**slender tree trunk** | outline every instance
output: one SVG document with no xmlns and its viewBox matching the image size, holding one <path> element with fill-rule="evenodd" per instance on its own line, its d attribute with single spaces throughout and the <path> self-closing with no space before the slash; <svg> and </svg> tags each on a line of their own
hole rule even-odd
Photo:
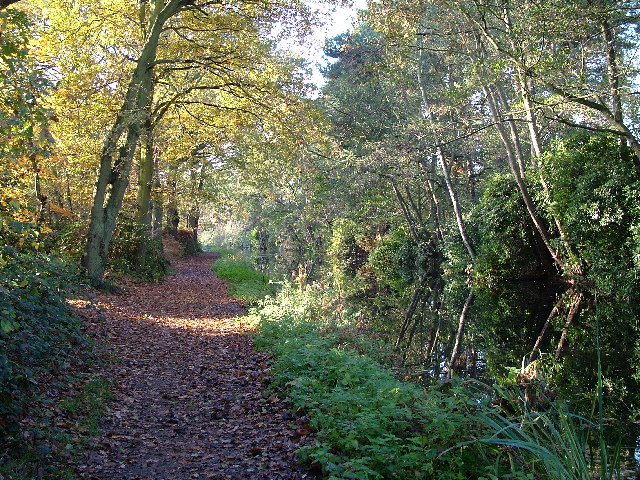
<svg viewBox="0 0 640 480">
<path fill-rule="evenodd" d="M 517 79 L 520 92 L 524 107 L 532 150 L 534 157 L 534 166 L 536 165 L 535 161 L 535 157 L 539 156 L 542 152 L 540 136 L 536 118 L 532 105 L 531 97 L 527 83 L 527 79 L 521 67 L 518 65 L 517 74 Z"/>
<path fill-rule="evenodd" d="M 174 236 L 177 236 L 179 224 L 180 219 L 178 210 L 176 204 L 172 200 L 167 208 L 167 219 L 166 217 L 167 224 L 167 228 L 168 232 Z"/>
<path fill-rule="evenodd" d="M 540 140 L 534 113 L 531 107 L 530 96 L 528 92 L 525 77 L 519 74 L 519 85 L 523 102 L 525 109 L 525 113 L 527 121 L 533 153 L 538 156 L 542 153 Z M 571 261 L 572 273 L 583 275 L 583 271 L 578 257 L 575 253 L 568 239 L 564 226 L 554 214 L 553 219 L 566 251 Z M 541 184 L 548 200 L 551 198 L 551 190 L 545 177 L 541 172 L 540 176 Z"/>
<path fill-rule="evenodd" d="M 203 192 L 206 173 L 206 164 L 202 163 L 199 170 L 199 176 L 196 167 L 198 165 L 194 165 L 191 174 L 192 181 L 194 186 L 192 193 L 195 203 L 188 211 L 186 220 L 188 228 L 192 229 L 194 241 L 197 241 L 198 230 L 201 211 L 200 208 L 200 198 Z"/>
<path fill-rule="evenodd" d="M 186 221 L 188 228 L 193 231 L 194 239 L 196 239 L 199 225 L 200 211 L 198 207 L 194 207 L 190 209 L 187 215 Z M 260 248 L 262 251 L 263 245 L 262 247 L 263 239 L 261 235 L 260 242 Z M 266 253 L 266 244 L 264 247 Z"/>
<path fill-rule="evenodd" d="M 418 245 L 420 242 L 420 238 L 416 229 L 415 223 L 404 198 L 398 187 L 392 177 L 390 180 L 395 194 L 408 227 L 413 238 Z"/>
<path fill-rule="evenodd" d="M 509 165 L 528 213 L 535 227 L 548 250 L 558 267 L 561 271 L 565 270 L 565 263 L 561 256 L 559 251 L 553 247 L 547 230 L 541 219 L 538 215 L 532 199 L 529 193 L 528 188 L 522 176 L 518 167 L 516 157 L 512 143 L 503 126 L 495 98 L 492 92 L 485 86 L 483 86 L 484 93 L 488 101 L 496 128 L 506 151 Z"/>
<path fill-rule="evenodd" d="M 159 242 L 161 248 L 162 248 L 163 222 L 163 201 L 162 196 L 160 193 L 161 183 L 159 178 L 157 165 L 158 159 L 154 156 L 155 165 L 154 166 L 155 177 L 153 184 L 155 191 L 155 195 L 152 196 L 151 204 L 152 220 L 152 229 L 151 236 L 154 241 Z"/>
<path fill-rule="evenodd" d="M 168 197 L 168 201 L 166 207 L 166 227 L 168 232 L 176 238 L 180 221 L 177 202 L 178 193 L 177 192 L 177 180 L 176 180 L 178 168 L 175 164 L 169 164 Z"/>
<path fill-rule="evenodd" d="M 397 338 L 395 343 L 395 347 L 399 346 L 403 339 L 414 315 L 418 305 L 422 297 L 424 290 L 424 278 L 421 278 L 415 288 L 408 306 L 404 316 L 404 320 Z"/>
<path fill-rule="evenodd" d="M 425 361 L 428 362 L 433 352 L 437 336 L 439 329 L 435 322 L 432 322 L 428 330 L 424 353 Z"/>
<path fill-rule="evenodd" d="M 560 339 L 557 346 L 555 357 L 556 360 L 559 360 L 561 356 L 566 343 L 569 329 L 579 309 L 581 304 L 584 297 L 583 293 L 578 293 L 580 294 L 575 295 L 572 301 L 563 329 Z"/>
<path fill-rule="evenodd" d="M 409 335 L 407 341 L 407 345 L 405 349 L 401 364 L 404 366 L 406 363 L 407 357 L 409 353 L 409 350 L 412 344 L 413 339 L 418 328 L 422 323 L 423 316 L 421 313 L 416 319 L 413 324 L 411 330 L 410 328 Z"/>
<path fill-rule="evenodd" d="M 553 93 L 567 101 L 592 110 L 603 116 L 608 124 L 627 140 L 636 157 L 640 158 L 640 143 L 637 137 L 626 124 L 624 120 L 624 115 L 617 115 L 616 98 L 619 98 L 620 76 L 615 46 L 614 32 L 606 17 L 602 18 L 600 23 L 605 45 L 605 55 L 607 59 L 607 68 L 610 79 L 610 87 L 613 103 L 613 108 L 605 103 L 597 93 L 593 92 L 589 98 L 579 94 L 574 94 L 571 90 L 565 89 L 559 84 L 555 84 L 537 73 L 526 64 L 523 57 L 516 57 L 504 51 L 494 37 L 493 33 L 487 24 L 470 15 L 465 14 L 468 20 L 474 23 L 483 37 L 492 47 L 496 51 L 506 55 L 511 60 L 514 67 L 519 68 L 521 72 L 525 72 L 529 78 L 536 80 Z"/>
<path fill-rule="evenodd" d="M 470 291 L 464 305 L 459 319 L 458 328 L 455 339 L 455 343 L 451 355 L 449 362 L 449 377 L 451 378 L 457 361 L 462 351 L 462 341 L 467 321 L 469 310 L 474 299 L 474 293 L 472 289 Z"/>
<path fill-rule="evenodd" d="M 476 179 L 477 175 L 474 172 L 473 162 L 471 157 L 467 157 L 467 162 L 468 187 L 469 198 L 473 204 L 477 204 Z"/>
<path fill-rule="evenodd" d="M 442 225 L 442 217 L 441 206 L 435 192 L 434 183 L 432 179 L 435 175 L 435 165 L 432 161 L 429 165 L 423 157 L 419 161 L 424 179 L 423 184 L 427 195 L 431 200 L 431 215 L 436 233 L 437 240 L 442 242 L 444 238 L 441 225 Z"/>
<path fill-rule="evenodd" d="M 607 73 L 609 80 L 613 117 L 615 122 L 622 124 L 624 120 L 623 115 L 622 102 L 620 92 L 620 75 L 617 58 L 617 55 L 613 30 L 606 16 L 600 21 L 601 31 L 604 39 L 607 62 Z"/>
<path fill-rule="evenodd" d="M 507 112 L 505 120 L 509 127 L 511 139 L 518 166 L 520 176 L 525 177 L 525 162 L 520 139 L 520 135 L 516 125 L 515 119 L 511 113 L 506 94 L 502 85 L 500 84 L 496 84 L 497 99 L 502 106 L 505 112 Z"/>
<path fill-rule="evenodd" d="M 553 320 L 558 317 L 561 313 L 566 300 L 566 295 L 571 295 L 573 291 L 569 290 L 562 295 L 554 305 L 546 320 L 540 333 L 528 357 L 528 361 L 526 363 L 528 364 L 534 361 L 537 353 L 539 351 Z"/>
<path fill-rule="evenodd" d="M 39 210 L 37 218 L 37 223 L 40 223 L 44 221 L 47 210 L 48 202 L 48 198 L 43 192 L 42 187 L 42 183 L 40 173 L 40 168 L 38 164 L 36 155 L 32 154 L 30 157 L 34 178 L 34 190 L 35 196 L 38 200 L 40 204 Z"/>
<path fill-rule="evenodd" d="M 154 147 L 153 136 L 151 129 L 151 122 L 147 121 L 145 127 L 140 147 L 140 161 L 138 179 L 137 202 L 137 223 L 147 228 L 151 225 L 150 210 L 151 194 L 154 170 L 154 155 L 153 151 Z"/>
<path fill-rule="evenodd" d="M 164 212 L 160 200 L 152 200 L 152 240 L 162 243 L 162 234 L 163 216 Z"/>
<path fill-rule="evenodd" d="M 616 47 L 616 42 L 613 27 L 605 16 L 600 22 L 602 35 L 604 40 L 607 63 L 607 74 L 609 78 L 610 90 L 613 118 L 613 123 L 626 133 L 625 137 L 621 142 L 622 145 L 626 139 L 638 159 L 640 159 L 640 143 L 635 135 L 626 126 L 624 122 L 624 115 L 621 94 L 621 76 Z"/>
<path fill-rule="evenodd" d="M 434 350 L 438 340 L 442 324 L 441 305 L 442 307 L 442 293 L 444 286 L 444 281 L 440 278 L 438 278 L 431 288 L 432 294 L 432 298 L 431 303 L 434 316 L 434 321 L 431 326 L 429 332 L 426 344 L 425 345 L 425 360 L 428 360 L 431 356 Z"/>
<path fill-rule="evenodd" d="M 438 160 L 441 166 L 447 188 L 451 201 L 460 235 L 473 263 L 475 263 L 476 253 L 467 234 L 465 225 L 462 216 L 461 209 L 457 194 L 452 184 L 450 176 L 450 169 L 440 147 L 438 147 L 437 152 Z"/>
<path fill-rule="evenodd" d="M 425 227 L 423 215 L 421 206 L 420 197 L 419 195 L 418 202 L 417 204 L 408 186 L 405 186 L 405 197 L 407 201 L 407 205 L 410 206 L 414 214 L 418 224 L 424 232 Z"/>
</svg>

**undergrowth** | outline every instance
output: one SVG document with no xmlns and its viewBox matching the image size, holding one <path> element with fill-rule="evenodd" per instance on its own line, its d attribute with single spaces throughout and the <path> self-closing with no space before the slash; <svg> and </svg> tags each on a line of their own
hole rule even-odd
<svg viewBox="0 0 640 480">
<path fill-rule="evenodd" d="M 255 346 L 273 353 L 276 359 L 272 367 L 273 387 L 286 391 L 295 409 L 308 412 L 311 425 L 317 433 L 317 441 L 299 451 L 301 460 L 320 466 L 329 479 L 377 479 L 390 478 L 405 479 L 428 478 L 452 479 L 465 478 L 481 469 L 479 453 L 473 445 L 456 446 L 481 432 L 473 415 L 479 404 L 458 385 L 449 384 L 450 392 L 430 391 L 427 395 L 421 387 L 399 381 L 365 352 L 373 353 L 378 348 L 357 337 L 357 326 L 349 322 L 351 316 L 348 311 L 338 309 L 332 314 L 326 309 L 335 307 L 329 298 L 318 298 L 308 289 L 296 294 L 291 289 L 280 296 L 281 301 L 269 301 L 251 316 L 260 326 Z"/>
<path fill-rule="evenodd" d="M 65 302 L 66 293 L 78 278 L 72 270 L 54 259 L 38 254 L 20 254 L 8 246 L 0 251 L 0 419 L 0 433 L 7 434 L 15 433 L 17 424 L 29 395 L 39 384 L 41 378 L 58 368 L 67 353 L 87 341 L 81 333 L 79 320 L 70 314 Z"/>
<path fill-rule="evenodd" d="M 97 432 L 98 419 L 104 409 L 103 400 L 108 396 L 108 385 L 87 373 L 94 359 L 92 342 L 83 334 L 81 321 L 71 313 L 65 301 L 80 280 L 76 270 L 50 257 L 37 253 L 18 253 L 12 248 L 4 247 L 0 253 L 0 478 L 22 480 L 33 478 L 74 479 L 70 465 L 89 437 Z"/>
<path fill-rule="evenodd" d="M 270 282 L 269 277 L 255 269 L 252 263 L 248 260 L 240 255 L 229 250 L 220 248 L 211 250 L 220 253 L 219 258 L 214 263 L 211 268 L 217 277 L 230 281 L 229 292 L 232 296 L 246 301 L 249 303 L 254 303 L 276 293 L 276 286 Z"/>
<path fill-rule="evenodd" d="M 123 275 L 141 281 L 157 281 L 164 277 L 169 271 L 169 263 L 164 255 L 161 242 L 150 238 L 145 228 L 131 219 L 124 219 L 119 221 L 110 247 L 109 266 L 111 270 L 116 276 Z M 138 253 L 141 248 L 144 252 L 142 263 L 138 257 Z"/>
<path fill-rule="evenodd" d="M 594 466 L 589 464 L 586 453 L 587 439 L 594 434 L 594 424 L 572 413 L 561 402 L 549 403 L 544 411 L 531 411 L 522 391 L 514 384 L 512 390 L 484 385 L 478 382 L 457 380 L 427 389 L 415 384 L 401 382 L 380 363 L 389 354 L 377 343 L 364 338 L 358 312 L 351 311 L 339 302 L 334 292 L 311 286 L 299 290 L 288 286 L 274 299 L 267 299 L 260 308 L 253 310 L 249 318 L 258 328 L 255 345 L 274 354 L 271 387 L 285 393 L 296 410 L 306 413 L 317 436 L 315 442 L 298 450 L 304 462 L 319 466 L 328 479 L 466 479 L 491 480 L 584 479 L 593 478 Z M 509 399 L 507 412 L 501 409 L 504 398 Z"/>
</svg>

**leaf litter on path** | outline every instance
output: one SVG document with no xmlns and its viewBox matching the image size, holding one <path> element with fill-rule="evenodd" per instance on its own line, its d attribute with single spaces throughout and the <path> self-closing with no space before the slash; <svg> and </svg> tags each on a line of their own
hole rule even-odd
<svg viewBox="0 0 640 480">
<path fill-rule="evenodd" d="M 269 374 L 268 357 L 255 351 L 242 321 L 243 305 L 227 294 L 225 282 L 215 277 L 209 268 L 216 254 L 206 253 L 175 262 L 176 273 L 156 284 L 130 285 L 124 294 L 98 294 L 96 300 L 105 311 L 104 321 L 95 326 L 113 350 L 116 360 L 107 367 L 105 374 L 114 380 L 115 399 L 106 418 L 102 422 L 102 434 L 79 469 L 80 477 L 95 480 L 277 479 L 297 480 L 315 478 L 315 474 L 296 464 L 294 451 L 307 440 L 307 430 L 291 413 L 286 404 L 275 395 L 265 396 L 264 383 Z"/>
</svg>

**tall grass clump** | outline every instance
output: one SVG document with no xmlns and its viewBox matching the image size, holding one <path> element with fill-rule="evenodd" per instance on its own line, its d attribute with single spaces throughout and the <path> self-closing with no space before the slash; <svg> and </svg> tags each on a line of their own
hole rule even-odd
<svg viewBox="0 0 640 480">
<path fill-rule="evenodd" d="M 495 451 L 497 455 L 518 470 L 526 469 L 534 478 L 573 480 L 592 480 L 594 476 L 586 454 L 587 441 L 593 425 L 583 417 L 571 413 L 567 405 L 561 402 L 550 404 L 548 410 L 523 412 L 523 404 L 517 405 L 512 401 L 511 406 L 516 413 L 507 414 L 501 408 L 488 408 L 480 410 L 477 415 L 478 421 L 482 423 L 490 434 L 478 439 L 479 443 Z M 514 396 L 496 386 L 497 394 L 504 399 L 512 399 Z"/>
<path fill-rule="evenodd" d="M 592 480 L 596 478 L 609 480 L 622 478 L 620 448 L 615 448 L 610 456 L 598 423 L 572 412 L 566 403 L 559 401 L 553 402 L 543 411 L 527 411 L 525 403 L 516 404 L 512 401 L 511 405 L 516 413 L 508 414 L 502 409 L 494 408 L 483 408 L 477 414 L 478 421 L 483 424 L 490 435 L 483 437 L 477 441 L 489 448 L 494 448 L 497 454 L 518 470 L 527 470 L 535 479 L 564 480 Z M 496 386 L 497 395 L 503 399 L 514 399 L 513 395 Z"/>
<path fill-rule="evenodd" d="M 500 452 L 508 454 L 510 462 L 518 462 L 537 474 L 535 478 L 542 478 L 564 480 L 591 480 L 595 478 L 602 480 L 610 480 L 624 478 L 622 471 L 622 450 L 619 444 L 610 450 L 605 433 L 603 382 L 599 319 L 596 317 L 597 394 L 591 419 L 572 413 L 565 401 L 551 401 L 542 393 L 547 389 L 539 379 L 527 385 L 524 389 L 536 388 L 538 400 L 542 400 L 547 406 L 541 411 L 533 410 L 523 391 L 518 392 L 497 386 L 493 388 L 499 401 L 512 415 L 505 414 L 505 409 L 484 409 L 479 412 L 478 419 L 492 432 L 491 436 L 480 439 L 483 444 L 499 448 Z"/>
</svg>

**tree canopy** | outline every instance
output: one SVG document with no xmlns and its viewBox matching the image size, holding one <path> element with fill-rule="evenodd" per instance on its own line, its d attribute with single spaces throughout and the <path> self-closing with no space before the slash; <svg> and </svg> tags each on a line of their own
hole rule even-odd
<svg viewBox="0 0 640 480">
<path fill-rule="evenodd" d="M 167 271 L 162 239 L 181 239 L 192 253 L 209 241 L 250 250 L 261 259 L 277 257 L 280 277 L 329 289 L 345 312 L 357 311 L 358 323 L 391 347 L 397 372 L 424 385 L 446 385 L 459 377 L 537 388 L 571 402 L 584 414 L 605 394 L 612 428 L 629 435 L 640 413 L 639 356 L 640 228 L 639 3 L 634 0 L 432 0 L 378 0 L 369 2 L 352 29 L 325 42 L 324 84 L 314 93 L 309 81 L 310 61 L 283 48 L 285 38 L 303 41 L 320 22 L 313 6 L 305 1 L 101 0 L 90 2 L 0 1 L 0 237 L 5 242 L 0 268 L 23 269 L 25 256 L 61 258 L 78 266 L 86 282 L 104 288 L 105 276 L 132 275 L 140 279 L 160 279 Z M 15 335 L 24 316 L 13 297 L 1 331 Z"/>
</svg>

